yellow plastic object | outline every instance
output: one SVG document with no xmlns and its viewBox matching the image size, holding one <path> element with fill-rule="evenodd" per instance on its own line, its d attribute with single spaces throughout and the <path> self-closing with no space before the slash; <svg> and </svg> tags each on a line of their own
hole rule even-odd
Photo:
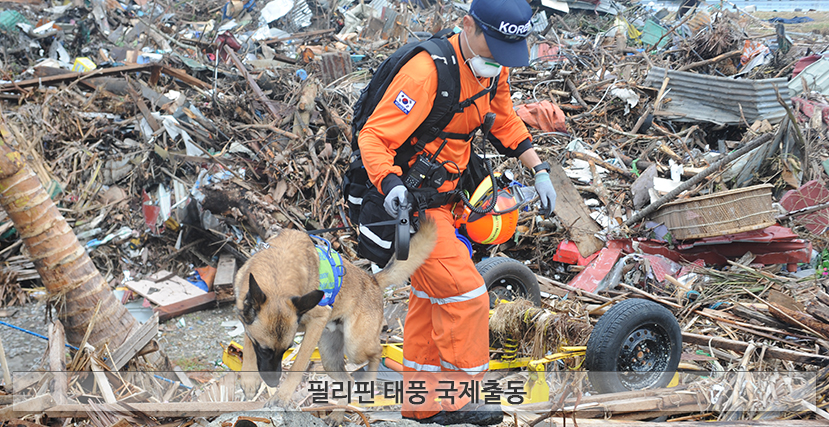
<svg viewBox="0 0 829 427">
<path fill-rule="evenodd" d="M 667 386 L 668 388 L 677 387 L 675 386 L 679 385 L 679 372 L 675 372 L 675 373 L 671 381 L 670 382 Z"/>
<path fill-rule="evenodd" d="M 72 71 L 77 72 L 86 72 L 91 71 L 97 68 L 97 66 L 90 58 L 86 57 L 79 57 L 75 59 L 72 69 Z"/>
<path fill-rule="evenodd" d="M 225 346 L 222 358 L 222 362 L 230 369 L 234 371 L 241 371 L 242 367 L 242 350 L 243 346 L 233 341 L 232 340 L 226 348 Z"/>
<path fill-rule="evenodd" d="M 546 380 L 546 372 L 545 365 L 541 364 L 537 364 L 533 368 L 532 364 L 528 369 L 530 373 L 528 380 L 524 387 L 526 399 L 525 398 L 525 403 L 536 403 L 549 401 L 550 395 L 549 386 Z"/>
<path fill-rule="evenodd" d="M 394 343 L 390 344 L 382 344 L 382 357 L 388 358 L 395 361 L 402 365 L 403 361 L 403 354 L 402 343 Z"/>
<path fill-rule="evenodd" d="M 234 371 L 241 371 L 243 355 L 242 354 L 243 345 L 232 341 L 224 350 L 222 358 L 222 362 L 229 368 Z M 283 353 L 283 361 L 295 359 L 296 354 L 292 349 Z M 321 360 L 318 349 L 315 349 L 311 356 L 311 361 L 317 361 Z"/>
<path fill-rule="evenodd" d="M 560 352 L 549 355 L 541 359 L 533 360 L 527 363 L 527 367 L 530 374 L 528 382 L 525 385 L 526 398 L 525 403 L 532 403 L 545 402 L 549 401 L 549 386 L 546 380 L 546 365 L 551 362 L 559 360 L 571 358 L 584 355 L 586 351 L 586 347 L 582 346 L 569 346 L 565 347 L 561 347 Z"/>
</svg>

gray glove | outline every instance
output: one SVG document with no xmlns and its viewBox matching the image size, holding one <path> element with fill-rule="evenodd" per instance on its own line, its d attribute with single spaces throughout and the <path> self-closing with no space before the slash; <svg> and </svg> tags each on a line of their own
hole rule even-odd
<svg viewBox="0 0 829 427">
<path fill-rule="evenodd" d="M 399 207 L 403 204 L 408 204 L 408 193 L 406 187 L 403 185 L 397 185 L 388 192 L 384 200 L 384 207 L 387 213 L 393 218 L 397 218 Z"/>
<path fill-rule="evenodd" d="M 550 179 L 548 171 L 541 171 L 535 175 L 535 181 L 534 186 L 541 202 L 541 208 L 539 213 L 545 217 L 549 217 L 554 209 L 557 196 Z"/>
</svg>

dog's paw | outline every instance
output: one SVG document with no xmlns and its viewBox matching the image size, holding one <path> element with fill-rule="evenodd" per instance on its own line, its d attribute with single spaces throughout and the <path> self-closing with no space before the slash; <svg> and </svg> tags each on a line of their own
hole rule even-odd
<svg viewBox="0 0 829 427">
<path fill-rule="evenodd" d="M 269 409 L 282 409 L 286 411 L 293 409 L 295 409 L 292 402 L 288 399 L 281 398 L 279 395 L 274 395 L 266 402 L 265 407 Z"/>
<path fill-rule="evenodd" d="M 240 380 L 241 387 L 247 400 L 253 400 L 257 393 L 259 389 L 262 382 L 258 372 L 242 372 Z"/>
<path fill-rule="evenodd" d="M 340 409 L 335 410 L 324 420 L 328 426 L 334 427 L 342 425 L 346 419 L 345 416 L 345 411 Z"/>
</svg>

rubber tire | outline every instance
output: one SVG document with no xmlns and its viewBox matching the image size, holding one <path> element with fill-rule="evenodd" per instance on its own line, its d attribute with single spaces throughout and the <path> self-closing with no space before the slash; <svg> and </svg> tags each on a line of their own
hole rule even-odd
<svg viewBox="0 0 829 427">
<path fill-rule="evenodd" d="M 488 291 L 492 288 L 500 284 L 505 280 L 510 282 L 510 284 L 518 285 L 521 289 L 516 289 L 516 293 L 520 296 L 530 301 L 537 307 L 541 307 L 541 300 L 540 289 L 535 274 L 525 265 L 519 261 L 510 258 L 500 257 L 492 257 L 484 260 L 476 264 L 476 268 L 483 278 Z M 493 306 L 491 298 L 490 309 Z"/>
<path fill-rule="evenodd" d="M 647 379 L 647 384 L 637 384 L 634 389 L 662 388 L 669 384 L 679 364 L 682 350 L 682 339 L 680 326 L 671 312 L 657 303 L 642 299 L 629 299 L 616 304 L 600 317 L 588 340 L 585 360 L 585 364 L 591 384 L 600 393 L 610 393 L 628 391 L 632 390 L 624 384 L 619 374 L 620 370 L 618 365 L 623 344 L 634 332 L 644 326 L 655 327 L 668 341 L 669 345 L 667 365 L 660 375 Z"/>
</svg>

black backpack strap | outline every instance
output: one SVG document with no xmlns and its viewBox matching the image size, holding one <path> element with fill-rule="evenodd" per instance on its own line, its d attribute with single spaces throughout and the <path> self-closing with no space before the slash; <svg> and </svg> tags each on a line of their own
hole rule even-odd
<svg viewBox="0 0 829 427">
<path fill-rule="evenodd" d="M 429 136 L 435 128 L 439 133 L 449 122 L 442 123 L 442 118 L 454 116 L 453 111 L 459 95 L 459 87 L 460 75 L 457 58 L 454 48 L 446 38 L 436 36 L 428 40 L 421 45 L 421 49 L 426 51 L 433 59 L 437 70 L 438 82 L 434 103 L 431 111 L 412 135 L 407 142 L 397 149 L 394 163 L 402 168 L 404 175 L 408 170 L 408 160 L 425 148 L 426 144 L 434 140 L 435 136 Z M 418 138 L 415 144 L 410 143 L 413 138 Z"/>
<path fill-rule="evenodd" d="M 452 44 L 441 34 L 452 30 L 443 30 L 425 42 L 408 57 L 401 61 L 391 75 L 395 75 L 405 62 L 421 50 L 427 51 L 434 61 L 438 76 L 438 82 L 436 94 L 432 110 L 411 136 L 408 141 L 398 148 L 394 160 L 394 164 L 400 167 L 404 175 L 408 172 L 408 161 L 417 153 L 423 150 L 427 144 L 437 139 L 454 139 L 469 140 L 479 128 L 475 128 L 467 134 L 445 132 L 444 128 L 449 124 L 456 114 L 461 113 L 478 99 L 489 94 L 490 100 L 494 98 L 497 88 L 500 75 L 495 77 L 490 87 L 479 92 L 463 101 L 458 102 L 460 91 L 459 85 L 460 79 L 459 61 Z M 417 143 L 411 144 L 412 138 L 417 138 Z"/>
<path fill-rule="evenodd" d="M 454 115 L 461 113 L 467 108 L 473 105 L 476 100 L 488 94 L 490 95 L 490 101 L 494 98 L 500 75 L 494 77 L 494 79 L 489 88 L 482 90 L 465 100 L 453 105 L 447 114 L 437 120 L 435 124 L 426 132 L 420 136 L 419 141 L 424 141 L 423 145 L 436 139 L 452 139 L 469 140 L 479 128 L 479 126 L 465 134 L 444 132 L 444 129 L 454 117 Z"/>
</svg>

